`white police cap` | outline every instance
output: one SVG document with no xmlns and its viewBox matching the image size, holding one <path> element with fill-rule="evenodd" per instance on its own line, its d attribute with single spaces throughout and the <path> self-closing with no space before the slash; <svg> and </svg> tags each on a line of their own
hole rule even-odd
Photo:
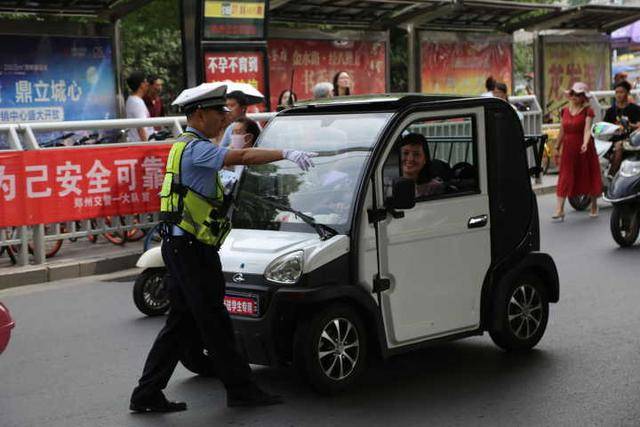
<svg viewBox="0 0 640 427">
<path fill-rule="evenodd" d="M 214 83 L 203 83 L 195 87 L 183 90 L 179 95 L 171 104 L 178 107 L 184 112 L 192 111 L 198 108 L 206 108 L 219 107 L 219 111 L 227 112 L 230 110 L 225 106 L 226 100 L 227 85 L 220 82 Z"/>
</svg>

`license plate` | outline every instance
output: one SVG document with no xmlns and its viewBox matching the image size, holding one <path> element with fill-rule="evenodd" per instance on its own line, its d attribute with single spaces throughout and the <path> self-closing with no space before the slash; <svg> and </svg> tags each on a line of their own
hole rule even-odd
<svg viewBox="0 0 640 427">
<path fill-rule="evenodd" d="M 258 315 L 258 304 L 256 296 L 246 296 L 226 295 L 224 299 L 224 303 L 230 315 L 235 315 L 257 317 Z"/>
</svg>

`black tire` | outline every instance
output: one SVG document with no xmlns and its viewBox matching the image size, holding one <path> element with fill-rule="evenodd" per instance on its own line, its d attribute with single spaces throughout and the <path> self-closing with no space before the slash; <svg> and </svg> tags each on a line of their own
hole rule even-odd
<svg viewBox="0 0 640 427">
<path fill-rule="evenodd" d="M 198 375 L 205 377 L 216 377 L 213 360 L 206 354 L 201 340 L 198 339 L 185 349 L 180 361 L 186 369 Z"/>
<path fill-rule="evenodd" d="M 536 275 L 526 274 L 517 277 L 510 281 L 503 281 L 493 293 L 492 310 L 492 316 L 489 329 L 490 335 L 495 344 L 507 351 L 521 352 L 529 350 L 539 342 L 545 332 L 549 314 L 547 293 L 544 284 Z"/>
<path fill-rule="evenodd" d="M 366 363 L 367 351 L 367 335 L 362 321 L 357 311 L 347 304 L 334 304 L 314 315 L 300 324 L 295 333 L 294 342 L 294 364 L 299 372 L 311 385 L 317 391 L 322 394 L 334 394 L 344 390 L 354 383 L 364 371 Z M 323 336 L 324 331 L 330 339 Z M 344 337 L 339 341 L 342 334 Z"/>
<path fill-rule="evenodd" d="M 591 202 L 591 199 L 589 195 L 579 195 L 577 196 L 569 197 L 568 200 L 570 205 L 577 211 L 582 211 L 586 210 L 589 206 Z"/>
<path fill-rule="evenodd" d="M 613 238 L 620 247 L 628 247 L 634 244 L 638 237 L 640 226 L 640 219 L 635 206 L 625 205 L 614 205 L 613 211 L 611 215 L 610 224 L 611 233 Z"/>
<path fill-rule="evenodd" d="M 148 316 L 157 316 L 165 314 L 168 310 L 170 305 L 169 294 L 165 278 L 166 274 L 166 270 L 162 268 L 151 268 L 143 271 L 136 279 L 133 289 L 133 299 L 136 306 L 142 313 Z"/>
</svg>

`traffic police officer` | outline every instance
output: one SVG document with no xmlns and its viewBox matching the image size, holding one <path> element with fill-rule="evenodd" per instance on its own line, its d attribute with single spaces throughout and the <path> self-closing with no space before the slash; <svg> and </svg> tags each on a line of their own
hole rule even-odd
<svg viewBox="0 0 640 427">
<path fill-rule="evenodd" d="M 225 212 L 228 208 L 218 173 L 223 167 L 237 165 L 256 165 L 287 159 L 296 163 L 305 171 L 314 164 L 311 159 L 315 154 L 301 151 L 252 148 L 231 150 L 214 145 L 209 139 L 218 135 L 225 122 L 225 98 L 226 86 L 222 84 L 203 84 L 182 92 L 174 102 L 187 115 L 188 127 L 173 145 L 168 158 L 165 178 L 161 192 L 161 219 L 167 224 L 162 246 L 162 255 L 169 272 L 169 287 L 171 308 L 165 325 L 157 337 L 148 355 L 141 378 L 131 397 L 130 409 L 137 412 L 169 412 L 186 410 L 186 403 L 167 401 L 162 391 L 166 386 L 183 352 L 196 340 L 201 340 L 213 360 L 215 371 L 226 387 L 228 406 L 256 406 L 282 403 L 281 398 L 262 391 L 253 381 L 249 365 L 236 348 L 230 317 L 224 304 L 225 283 L 218 252 L 219 247 L 231 228 Z"/>
</svg>

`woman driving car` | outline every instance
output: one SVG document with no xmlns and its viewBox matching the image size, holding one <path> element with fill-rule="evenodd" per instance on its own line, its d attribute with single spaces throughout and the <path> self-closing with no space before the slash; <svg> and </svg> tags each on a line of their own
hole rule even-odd
<svg viewBox="0 0 640 427">
<path fill-rule="evenodd" d="M 430 170 L 431 162 L 429 151 L 426 139 L 423 135 L 416 133 L 408 133 L 400 140 L 400 155 L 402 176 L 410 179 L 416 182 L 416 197 L 421 197 L 434 195 L 443 193 L 445 189 L 444 180 Z"/>
</svg>

